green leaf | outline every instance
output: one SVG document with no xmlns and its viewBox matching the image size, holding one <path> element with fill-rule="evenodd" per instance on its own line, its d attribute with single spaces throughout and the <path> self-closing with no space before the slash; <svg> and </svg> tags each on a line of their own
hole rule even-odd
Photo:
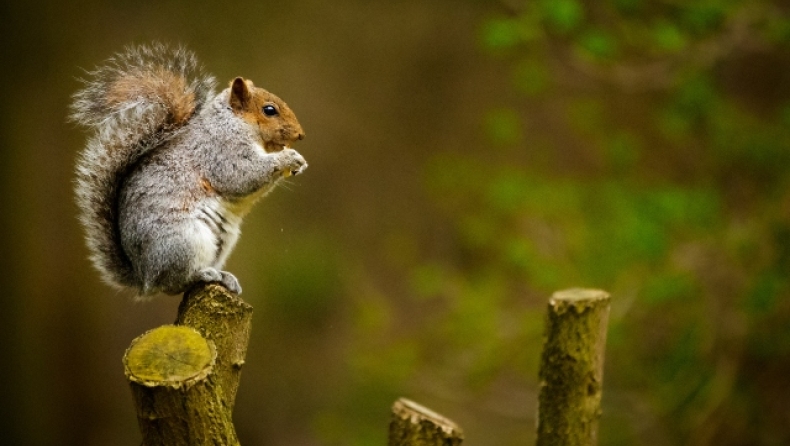
<svg viewBox="0 0 790 446">
<path fill-rule="evenodd" d="M 720 108 L 720 98 L 710 79 L 705 76 L 698 76 L 685 81 L 679 87 L 671 101 L 659 116 L 658 123 L 660 129 L 667 136 L 672 137 L 683 136 L 689 133 L 696 124 L 705 122 L 711 117 L 711 113 Z"/>
<path fill-rule="evenodd" d="M 584 11 L 581 3 L 575 0 L 544 0 L 541 4 L 541 10 L 544 18 L 547 23 L 553 30 L 562 34 L 566 34 L 575 30 L 580 24 L 584 17 Z"/>
<path fill-rule="evenodd" d="M 693 122 L 689 114 L 683 112 L 677 108 L 673 107 L 670 107 L 663 110 L 658 114 L 657 121 L 657 126 L 663 135 L 671 139 L 676 139 L 688 135 L 691 130 Z"/>
<path fill-rule="evenodd" d="M 500 108 L 488 112 L 485 118 L 484 124 L 486 133 L 491 141 L 497 144 L 513 144 L 519 142 L 522 138 L 522 126 L 518 115 L 515 110 L 507 108 Z"/>
<path fill-rule="evenodd" d="M 687 40 L 683 33 L 674 25 L 668 22 L 661 22 L 655 26 L 652 33 L 654 41 L 659 50 L 670 53 L 675 53 L 683 51 L 687 46 Z"/>
<path fill-rule="evenodd" d="M 606 111 L 600 98 L 592 97 L 581 97 L 570 102 L 566 109 L 567 118 L 569 122 L 576 131 L 593 135 L 598 135 L 606 124 Z"/>
<path fill-rule="evenodd" d="M 533 60 L 525 60 L 518 65 L 514 72 L 514 83 L 517 90 L 529 96 L 534 96 L 546 90 L 549 80 L 549 74 L 544 63 Z"/>
<path fill-rule="evenodd" d="M 635 13 L 639 11 L 643 4 L 643 0 L 613 0 L 614 5 L 617 10 L 622 13 L 627 14 L 631 14 Z"/>
<path fill-rule="evenodd" d="M 666 275 L 657 275 L 648 280 L 644 288 L 642 295 L 646 302 L 652 304 L 659 304 L 675 300 L 682 301 L 695 298 L 695 283 L 692 277 L 686 274 L 670 274 Z"/>
<path fill-rule="evenodd" d="M 685 3 L 682 12 L 682 20 L 685 28 L 698 35 L 703 35 L 714 31 L 720 27 L 724 22 L 727 15 L 727 6 L 723 4 L 716 4 L 725 2 L 708 1 L 704 0 Z"/>
<path fill-rule="evenodd" d="M 519 31 L 517 22 L 509 18 L 495 18 L 489 20 L 484 23 L 482 31 L 481 40 L 484 47 L 491 50 L 498 50 L 511 48 L 520 42 L 521 38 Z"/>
<path fill-rule="evenodd" d="M 751 291 L 747 297 L 746 304 L 746 308 L 750 313 L 755 314 L 765 313 L 771 311 L 775 306 L 778 300 L 780 293 L 786 284 L 786 280 L 772 273 L 765 273 L 756 279 Z"/>
<path fill-rule="evenodd" d="M 617 42 L 610 34 L 602 30 L 594 29 L 586 32 L 579 38 L 578 43 L 582 53 L 596 59 L 605 59 L 610 58 L 616 54 L 617 50 Z"/>
<path fill-rule="evenodd" d="M 442 267 L 437 264 L 429 263 L 415 267 L 411 274 L 411 282 L 412 286 L 418 294 L 424 297 L 432 297 L 437 295 L 443 291 L 446 280 L 446 275 Z"/>
<path fill-rule="evenodd" d="M 637 137 L 633 133 L 626 131 L 615 132 L 610 138 L 606 146 L 605 154 L 607 159 L 614 168 L 616 170 L 621 172 L 630 169 L 636 162 L 640 155 L 641 145 Z"/>
<path fill-rule="evenodd" d="M 774 16 L 769 19 L 765 30 L 765 34 L 768 39 L 774 42 L 787 44 L 790 43 L 790 19 L 779 16 Z"/>
<path fill-rule="evenodd" d="M 526 178 L 518 172 L 509 171 L 501 173 L 492 179 L 488 187 L 488 201 L 492 204 L 495 209 L 511 213 L 519 208 L 528 196 L 529 184 Z"/>
<path fill-rule="evenodd" d="M 492 243 L 497 237 L 498 225 L 489 215 L 466 215 L 461 218 L 458 224 L 462 242 L 465 246 L 473 248 L 483 248 Z"/>
</svg>

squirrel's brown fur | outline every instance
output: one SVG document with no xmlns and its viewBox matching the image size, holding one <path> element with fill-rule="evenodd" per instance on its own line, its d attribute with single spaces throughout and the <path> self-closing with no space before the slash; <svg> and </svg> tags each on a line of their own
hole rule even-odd
<svg viewBox="0 0 790 446">
<path fill-rule="evenodd" d="M 75 94 L 70 119 L 77 123 L 96 130 L 78 159 L 76 194 L 81 213 L 80 218 L 88 233 L 87 242 L 93 262 L 110 283 L 125 286 L 137 286 L 131 262 L 121 248 L 120 234 L 117 225 L 118 214 L 117 199 L 121 180 L 138 160 L 169 137 L 214 96 L 215 79 L 204 73 L 194 54 L 181 47 L 174 48 L 157 43 L 151 45 L 131 47 L 107 60 L 103 66 L 87 73 L 88 78 L 83 80 L 84 88 Z"/>
<path fill-rule="evenodd" d="M 238 116 L 252 126 L 258 129 L 266 152 L 273 152 L 282 150 L 285 146 L 303 138 L 304 132 L 298 122 L 294 113 L 280 98 L 264 89 L 255 87 L 252 81 L 237 77 L 229 84 L 232 92 L 230 103 L 231 107 Z M 265 105 L 274 106 L 282 120 L 293 124 L 285 126 L 272 126 L 270 120 L 260 112 Z"/>
<path fill-rule="evenodd" d="M 194 114 L 196 107 L 195 93 L 187 87 L 187 80 L 181 75 L 167 70 L 162 67 L 153 72 L 146 72 L 132 73 L 118 78 L 111 83 L 106 93 L 106 103 L 112 107 L 142 98 L 150 102 L 160 100 L 168 105 L 173 125 L 183 125 Z"/>
</svg>

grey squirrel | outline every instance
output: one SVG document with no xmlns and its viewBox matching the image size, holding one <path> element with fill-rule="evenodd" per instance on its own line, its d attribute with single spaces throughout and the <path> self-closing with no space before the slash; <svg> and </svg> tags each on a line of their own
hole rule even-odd
<svg viewBox="0 0 790 446">
<path fill-rule="evenodd" d="M 105 65 L 89 73 L 83 89 L 76 93 L 71 108 L 72 121 L 94 130 L 77 161 L 76 194 L 92 262 L 109 284 L 135 289 L 140 297 L 162 292 L 177 295 L 198 282 L 219 282 L 232 292 L 242 293 L 237 277 L 221 269 L 239 237 L 241 220 L 256 200 L 271 190 L 283 177 L 304 172 L 307 162 L 289 146 L 305 135 L 293 111 L 281 99 L 240 76 L 232 80 L 229 88 L 214 94 L 215 78 L 204 73 L 194 54 L 181 47 L 154 44 L 129 48 L 109 59 Z"/>
</svg>

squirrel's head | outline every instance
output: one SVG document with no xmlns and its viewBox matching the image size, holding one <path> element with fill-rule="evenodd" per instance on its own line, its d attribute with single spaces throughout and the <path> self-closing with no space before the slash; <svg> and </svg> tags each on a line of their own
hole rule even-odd
<svg viewBox="0 0 790 446">
<path fill-rule="evenodd" d="M 304 138 L 304 132 L 295 115 L 288 105 L 278 97 L 264 89 L 255 87 L 251 81 L 238 77 L 231 82 L 229 104 L 234 113 L 251 125 L 258 133 L 267 152 L 278 151 Z"/>
</svg>

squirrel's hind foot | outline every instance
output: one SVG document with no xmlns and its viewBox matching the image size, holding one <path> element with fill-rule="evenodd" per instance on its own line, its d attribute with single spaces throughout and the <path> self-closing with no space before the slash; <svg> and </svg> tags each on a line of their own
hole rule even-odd
<svg viewBox="0 0 790 446">
<path fill-rule="evenodd" d="M 200 269 L 197 274 L 196 281 L 207 282 L 218 282 L 234 294 L 241 294 L 242 290 L 238 280 L 233 274 L 226 271 L 221 271 L 210 267 Z"/>
</svg>

